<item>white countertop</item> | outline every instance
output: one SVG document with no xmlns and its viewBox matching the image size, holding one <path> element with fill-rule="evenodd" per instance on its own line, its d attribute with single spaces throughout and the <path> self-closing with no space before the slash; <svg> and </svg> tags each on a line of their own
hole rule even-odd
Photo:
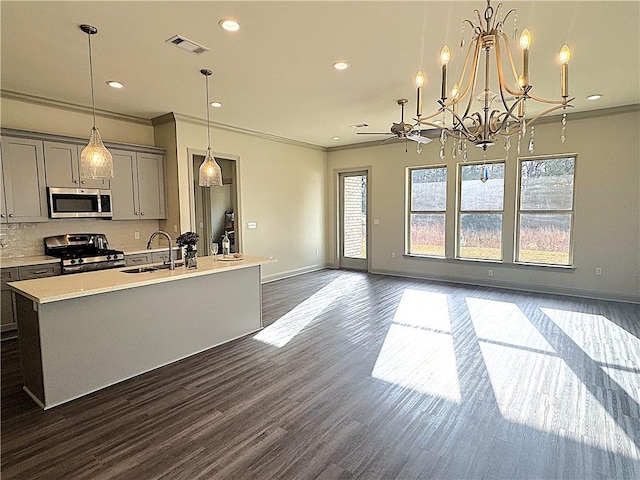
<svg viewBox="0 0 640 480">
<path fill-rule="evenodd" d="M 230 270 L 244 268 L 276 262 L 277 260 L 270 257 L 243 256 L 241 260 L 231 261 L 224 260 L 219 254 L 216 261 L 211 257 L 198 257 L 198 269 L 185 269 L 182 265 L 172 271 L 168 269 L 142 273 L 124 273 L 123 270 L 131 270 L 139 267 L 125 267 L 117 269 L 111 269 L 13 282 L 7 283 L 12 289 L 37 303 L 42 304 L 143 286 L 211 274 L 222 273 Z"/>
<path fill-rule="evenodd" d="M 36 265 L 41 264 L 56 263 L 60 263 L 60 258 L 44 255 L 38 255 L 40 256 L 18 257 L 0 258 L 0 266 L 3 268 L 8 268 L 15 267 Z"/>
</svg>

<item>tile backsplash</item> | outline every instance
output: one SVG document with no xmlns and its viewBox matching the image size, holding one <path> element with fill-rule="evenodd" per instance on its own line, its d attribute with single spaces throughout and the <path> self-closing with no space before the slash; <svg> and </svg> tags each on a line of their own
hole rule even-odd
<svg viewBox="0 0 640 480">
<path fill-rule="evenodd" d="M 81 219 L 53 219 L 47 222 L 6 224 L 0 225 L 0 255 L 4 258 L 36 256 L 44 254 L 44 245 L 43 238 L 49 236 L 73 233 L 106 233 L 110 248 L 127 250 L 144 249 L 147 241 L 151 234 L 158 229 L 159 222 L 155 220 L 132 220 L 124 221 Z M 135 239 L 135 232 L 139 232 L 139 239 Z M 171 233 L 172 239 L 178 235 Z"/>
</svg>

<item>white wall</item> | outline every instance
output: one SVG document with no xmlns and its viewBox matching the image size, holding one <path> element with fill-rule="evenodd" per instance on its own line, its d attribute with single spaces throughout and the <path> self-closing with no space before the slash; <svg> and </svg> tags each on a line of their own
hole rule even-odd
<svg viewBox="0 0 640 480">
<path fill-rule="evenodd" d="M 241 251 L 254 255 L 273 257 L 279 259 L 277 263 L 266 265 L 263 272 L 265 280 L 273 279 L 325 267 L 325 212 L 326 152 L 320 149 L 309 148 L 244 133 L 212 128 L 212 147 L 216 157 L 237 158 L 237 174 L 239 194 L 239 213 L 236 217 L 236 231 L 240 230 Z M 190 230 L 189 177 L 189 151 L 204 154 L 207 138 L 206 127 L 203 122 L 185 120 L 178 117 L 176 122 L 180 216 L 180 231 Z M 257 222 L 257 229 L 246 229 L 247 222 Z"/>
<path fill-rule="evenodd" d="M 405 143 L 332 151 L 328 153 L 327 182 L 328 208 L 331 213 L 328 217 L 327 239 L 329 264 L 336 264 L 336 179 L 337 171 L 371 167 L 370 188 L 371 219 L 379 219 L 379 225 L 370 225 L 371 271 L 465 282 L 634 301 L 640 302 L 640 112 L 636 111 L 584 119 L 569 118 L 566 143 L 561 143 L 559 122 L 537 125 L 535 133 L 536 146 L 533 156 L 568 153 L 577 153 L 574 234 L 574 270 L 563 270 L 547 267 L 527 267 L 505 263 L 501 265 L 452 260 L 432 260 L 403 257 L 405 237 L 405 169 L 410 166 L 447 164 L 449 173 L 448 209 L 453 212 L 455 208 L 455 182 L 456 162 L 451 157 L 451 140 L 447 144 L 447 155 L 444 161 L 440 160 L 438 139 L 427 145 L 421 155 L 416 154 L 415 143 L 409 142 L 409 153 L 404 153 Z M 516 151 L 514 141 L 506 171 L 504 229 L 513 230 L 515 218 Z M 488 160 L 504 156 L 503 145 L 497 145 L 488 150 Z M 471 146 L 469 161 L 482 159 L 481 151 Z M 455 229 L 452 223 L 447 228 L 451 252 Z M 595 267 L 603 268 L 603 276 L 595 276 Z M 490 267 L 495 271 L 491 280 L 486 274 Z M 391 252 L 396 252 L 396 258 L 391 258 Z M 523 142 L 523 155 L 527 148 Z"/>
</svg>

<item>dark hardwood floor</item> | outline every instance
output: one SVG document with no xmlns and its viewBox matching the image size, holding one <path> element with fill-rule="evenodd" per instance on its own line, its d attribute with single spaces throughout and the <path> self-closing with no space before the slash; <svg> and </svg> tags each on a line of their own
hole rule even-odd
<svg viewBox="0 0 640 480">
<path fill-rule="evenodd" d="M 2 341 L 1 463 L 2 479 L 352 479 L 557 479 L 640 478 L 640 306 L 634 305 L 328 270 L 263 285 L 264 330 L 45 412 L 41 410 L 22 392 L 17 341 Z"/>
</svg>

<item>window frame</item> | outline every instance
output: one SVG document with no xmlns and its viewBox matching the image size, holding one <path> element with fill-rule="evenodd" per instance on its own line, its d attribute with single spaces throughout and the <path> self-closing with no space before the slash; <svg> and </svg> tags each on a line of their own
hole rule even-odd
<svg viewBox="0 0 640 480">
<path fill-rule="evenodd" d="M 574 238 L 575 204 L 578 155 L 574 153 L 566 154 L 554 154 L 539 156 L 532 156 L 518 157 L 517 161 L 516 184 L 516 203 L 514 227 L 514 236 L 513 263 L 519 265 L 564 268 L 573 268 Z M 522 180 L 522 164 L 526 161 L 544 161 L 565 159 L 572 158 L 574 162 L 573 175 L 573 182 L 571 210 L 521 210 L 521 204 Z M 522 213 L 527 214 L 546 214 L 550 215 L 555 214 L 570 214 L 569 247 L 569 256 L 567 264 L 544 263 L 520 261 L 520 226 Z"/>
<path fill-rule="evenodd" d="M 485 160 L 458 163 L 456 185 L 456 196 L 455 217 L 456 221 L 455 232 L 455 259 L 463 261 L 498 263 L 504 263 L 504 218 L 507 183 L 507 161 L 502 157 L 501 159 Z M 462 173 L 463 167 L 482 165 L 487 165 L 502 164 L 504 168 L 502 210 L 461 210 L 462 200 Z M 461 216 L 464 214 L 501 214 L 500 244 L 500 259 L 481 258 L 461 257 L 460 253 L 461 243 Z"/>
<path fill-rule="evenodd" d="M 424 258 L 439 259 L 446 259 L 446 235 L 447 215 L 448 187 L 449 169 L 447 164 L 438 164 L 436 165 L 427 165 L 407 167 L 406 170 L 407 193 L 405 213 L 405 255 Z M 443 245 L 444 252 L 443 255 L 424 254 L 411 252 L 411 216 L 414 214 L 441 214 L 444 219 L 444 223 L 445 235 Z M 445 181 L 444 204 L 444 210 L 412 210 L 412 197 L 413 189 L 412 172 L 418 170 L 434 170 L 436 169 L 444 169 L 447 180 Z"/>
</svg>

